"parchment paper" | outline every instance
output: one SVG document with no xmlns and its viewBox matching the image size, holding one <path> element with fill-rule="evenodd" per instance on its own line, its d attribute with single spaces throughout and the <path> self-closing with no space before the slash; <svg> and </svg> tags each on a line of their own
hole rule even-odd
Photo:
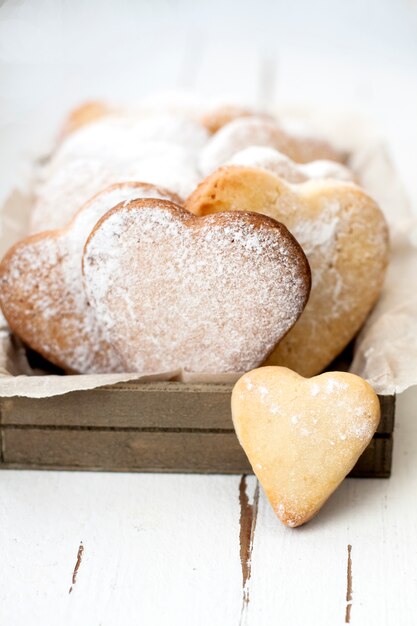
<svg viewBox="0 0 417 626">
<path fill-rule="evenodd" d="M 412 217 L 409 201 L 384 145 L 370 129 L 368 121 L 356 116 L 332 116 L 304 110 L 295 112 L 282 107 L 279 115 L 292 129 L 304 126 L 315 129 L 351 153 L 349 165 L 353 168 L 365 190 L 378 201 L 390 225 L 391 239 L 391 258 L 383 293 L 356 340 L 351 371 L 367 379 L 379 394 L 400 393 L 417 382 L 417 219 Z M 10 334 L 5 320 L 0 317 L 0 397 L 23 396 L 37 398 L 58 395 L 77 390 L 85 390 L 129 380 L 181 380 L 187 382 L 205 382 L 228 383 L 235 382 L 241 373 L 212 375 L 186 374 L 180 371 L 162 372 L 158 375 L 118 374 L 58 376 L 32 369 L 27 360 L 25 351 L 19 340 Z M 0 210 L 0 255 L 2 256 L 13 243 L 25 235 L 33 196 L 33 186 L 36 167 L 34 163 L 32 174 L 13 192 Z"/>
</svg>

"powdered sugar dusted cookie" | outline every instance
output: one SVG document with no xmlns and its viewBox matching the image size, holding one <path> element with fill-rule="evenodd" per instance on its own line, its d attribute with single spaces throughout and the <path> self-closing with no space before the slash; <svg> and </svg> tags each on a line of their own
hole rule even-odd
<svg viewBox="0 0 417 626">
<path fill-rule="evenodd" d="M 183 148 L 191 154 L 196 154 L 203 148 L 209 137 L 208 131 L 197 121 L 184 116 L 159 114 L 145 117 L 125 114 L 103 117 L 95 122 L 82 127 L 77 131 L 68 136 L 66 140 L 62 143 L 54 156 L 54 160 L 58 163 L 62 161 L 68 162 L 69 158 L 106 157 L 128 159 L 136 158 L 138 149 L 142 155 L 142 144 L 154 142 L 175 145 Z"/>
<path fill-rule="evenodd" d="M 85 204 L 65 228 L 28 237 L 14 246 L 5 257 L 0 266 L 0 302 L 5 316 L 11 328 L 25 343 L 55 364 L 69 371 L 85 373 L 121 371 L 121 366 L 117 355 L 106 340 L 101 328 L 97 325 L 94 313 L 87 303 L 82 283 L 81 262 L 83 248 L 88 236 L 96 222 L 110 209 L 121 202 L 137 198 L 149 197 L 176 200 L 169 192 L 148 184 L 133 182 L 115 185 L 104 190 Z"/>
<path fill-rule="evenodd" d="M 252 146 L 236 153 L 225 165 L 237 165 L 261 168 L 277 175 L 292 183 L 304 182 L 310 179 L 333 179 L 345 181 L 354 181 L 353 173 L 346 167 L 340 163 L 334 161 L 324 160 L 311 161 L 305 164 L 299 164 L 292 160 L 284 154 L 270 147 L 256 146 Z"/>
<path fill-rule="evenodd" d="M 257 168 L 229 166 L 218 170 L 202 182 L 186 203 L 186 208 L 199 216 L 224 211 L 252 211 L 270 216 L 286 225 L 305 251 L 312 270 L 312 288 L 308 304 L 299 321 L 269 357 L 268 364 L 283 365 L 307 376 L 315 375 L 324 369 L 343 349 L 355 335 L 365 320 L 381 291 L 388 257 L 388 234 L 385 219 L 377 204 L 356 185 L 330 180 L 312 180 L 292 186 L 275 175 Z"/>
<path fill-rule="evenodd" d="M 331 372 L 309 379 L 303 378 L 291 370 L 280 367 L 263 367 L 246 374 L 236 383 L 232 396 L 232 415 L 237 436 L 278 518 L 286 525 L 292 527 L 300 526 L 313 517 L 354 466 L 374 435 L 380 419 L 380 410 L 378 397 L 368 383 L 359 377 L 349 373 Z"/>
<path fill-rule="evenodd" d="M 303 138 L 291 135 L 284 130 L 275 122 L 261 117 L 245 117 L 236 119 L 222 127 L 209 141 L 201 153 L 199 163 L 201 173 L 206 176 L 228 161 L 239 151 L 252 146 L 269 146 L 283 153 L 296 162 L 303 163 L 320 159 L 339 161 L 343 159 L 342 155 L 326 141 L 307 136 Z"/>
<path fill-rule="evenodd" d="M 310 280 L 308 264 L 299 246 L 284 226 L 269 218 L 251 213 L 231 213 L 198 218 L 172 203 L 154 200 L 138 200 L 117 207 L 105 215 L 94 229 L 85 246 L 83 268 L 87 297 L 107 336 L 119 353 L 126 371 L 157 372 L 181 368 L 191 372 L 213 372 L 244 371 L 262 362 L 299 317 L 308 297 Z"/>
<path fill-rule="evenodd" d="M 36 199 L 31 218 L 30 232 L 39 232 L 47 228 L 59 228 L 64 226 L 78 208 L 92 196 L 111 184 L 133 180 L 147 181 L 170 190 L 181 198 L 187 197 L 199 182 L 200 176 L 197 167 L 196 156 L 208 140 L 209 133 L 198 121 L 181 115 L 167 114 L 145 115 L 132 111 L 103 113 L 96 121 L 81 125 L 78 130 L 71 132 L 59 146 L 50 160 L 42 170 L 35 194 Z"/>
<path fill-rule="evenodd" d="M 43 173 L 43 179 L 38 186 L 36 193 L 36 201 L 31 216 L 30 232 L 39 232 L 43 230 L 63 227 L 71 218 L 79 207 L 95 194 L 112 184 L 137 180 L 145 180 L 169 190 L 179 198 L 184 198 L 193 191 L 200 179 L 193 160 L 185 149 L 171 144 L 151 142 L 138 145 L 135 159 L 112 157 L 108 156 L 73 158 L 58 161 L 54 158 L 46 167 Z"/>
</svg>

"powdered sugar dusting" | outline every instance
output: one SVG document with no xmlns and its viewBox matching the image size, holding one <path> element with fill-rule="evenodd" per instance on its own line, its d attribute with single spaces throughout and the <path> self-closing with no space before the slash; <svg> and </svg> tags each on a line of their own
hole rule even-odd
<svg viewBox="0 0 417 626">
<path fill-rule="evenodd" d="M 348 389 L 348 386 L 349 387 L 347 383 L 334 378 L 328 377 L 326 383 L 325 388 L 327 393 L 331 393 L 334 391 L 338 391 L 338 390 L 342 391 Z"/>
<path fill-rule="evenodd" d="M 268 171 L 277 175 L 292 183 L 300 183 L 310 179 L 333 179 L 345 181 L 353 181 L 353 174 L 348 168 L 334 161 L 323 160 L 319 160 L 304 164 L 299 164 L 293 161 L 284 154 L 271 147 L 254 145 L 237 152 L 232 157 L 225 165 L 237 165 L 255 167 Z"/>
<path fill-rule="evenodd" d="M 236 119 L 223 126 L 208 142 L 201 152 L 199 163 L 200 170 L 203 176 L 207 176 L 230 160 L 237 152 L 253 146 L 270 147 L 280 151 L 298 162 L 307 162 L 317 159 L 325 159 L 338 160 L 338 155 L 327 142 L 315 139 L 306 135 L 300 138 L 288 133 L 275 122 L 264 117 L 251 116 Z"/>
<path fill-rule="evenodd" d="M 248 118 L 239 118 L 228 123 L 214 135 L 203 150 L 200 156 L 199 166 L 202 174 L 206 176 L 231 159 L 233 155 L 247 147 L 254 146 L 260 146 L 281 147 L 283 152 L 287 153 L 286 146 L 287 148 L 289 143 L 285 135 L 280 129 L 277 124 L 261 117 L 252 117 Z"/>
<path fill-rule="evenodd" d="M 312 383 L 310 389 L 310 394 L 314 397 L 318 395 L 320 391 L 320 388 L 318 384 L 316 383 Z"/>
<path fill-rule="evenodd" d="M 108 116 L 81 128 L 69 136 L 61 145 L 53 159 L 58 163 L 67 162 L 70 157 L 82 157 L 87 158 L 101 156 L 113 158 L 134 159 L 142 145 L 157 142 L 180 147 L 195 155 L 203 148 L 209 137 L 207 130 L 197 121 L 186 116 L 174 114 L 156 114 L 145 117 L 130 115 L 118 115 Z"/>
<path fill-rule="evenodd" d="M 158 141 L 140 143 L 131 157 L 111 153 L 111 143 L 109 143 L 110 155 L 106 152 L 89 155 L 57 154 L 45 167 L 41 174 L 36 194 L 36 201 L 31 218 L 31 231 L 36 232 L 64 226 L 79 207 L 95 194 L 111 184 L 136 180 L 160 186 L 183 198 L 190 194 L 199 181 L 195 159 L 185 147 Z"/>
<path fill-rule="evenodd" d="M 292 183 L 297 183 L 306 181 L 307 177 L 298 165 L 287 156 L 271 147 L 267 146 L 261 146 L 253 145 L 237 152 L 224 164 L 227 165 L 235 165 L 253 167 L 259 168 L 277 175 Z"/>
<path fill-rule="evenodd" d="M 317 160 L 307 163 L 299 165 L 299 169 L 305 174 L 308 179 L 332 179 L 349 182 L 354 182 L 354 176 L 351 170 L 341 164 L 334 161 L 326 160 Z"/>
<path fill-rule="evenodd" d="M 187 371 L 211 372 L 248 370 L 260 363 L 280 338 L 295 321 L 302 309 L 306 295 L 306 269 L 305 262 L 284 230 L 244 213 L 233 213 L 196 218 L 190 214 L 159 203 L 139 202 L 113 212 L 101 223 L 89 240 L 84 255 L 85 284 L 90 302 L 122 357 L 127 371 L 159 371 L 163 369 L 182 368 Z"/>
<path fill-rule="evenodd" d="M 197 120 L 176 114 L 135 115 L 124 113 L 120 115 L 109 115 L 89 124 L 70 134 L 61 144 L 52 157 L 40 171 L 36 192 L 36 200 L 31 219 L 31 233 L 64 226 L 78 208 L 92 196 L 110 184 L 138 180 L 161 186 L 184 198 L 190 194 L 201 179 L 197 169 L 197 155 L 206 143 L 210 134 Z"/>
</svg>

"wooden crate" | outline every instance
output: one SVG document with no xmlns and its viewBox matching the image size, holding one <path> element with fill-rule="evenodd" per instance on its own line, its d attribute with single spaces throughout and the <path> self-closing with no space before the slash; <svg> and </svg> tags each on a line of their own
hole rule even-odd
<svg viewBox="0 0 417 626">
<path fill-rule="evenodd" d="M 230 408 L 231 385 L 215 384 L 188 384 L 176 382 L 141 383 L 129 382 L 87 391 L 81 391 L 44 399 L 31 399 L 20 397 L 0 398 L 0 467 L 5 468 L 128 471 L 151 472 L 251 473 L 251 468 L 233 430 Z M 356 477 L 389 477 L 391 469 L 395 404 L 395 396 L 380 396 L 382 418 L 377 432 L 350 475 Z"/>
</svg>

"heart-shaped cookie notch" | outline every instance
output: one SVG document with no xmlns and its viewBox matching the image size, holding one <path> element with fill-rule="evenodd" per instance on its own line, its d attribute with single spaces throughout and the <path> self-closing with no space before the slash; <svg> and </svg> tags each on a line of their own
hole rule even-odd
<svg viewBox="0 0 417 626">
<path fill-rule="evenodd" d="M 333 180 L 312 180 L 292 185 L 270 172 L 255 167 L 227 166 L 218 170 L 204 180 L 186 202 L 185 207 L 198 216 L 227 211 L 251 211 L 267 215 L 285 224 L 303 248 L 309 261 L 312 274 L 312 288 L 309 301 L 299 321 L 272 353 L 267 364 L 286 366 L 305 376 L 318 374 L 333 361 L 358 332 L 381 292 L 388 258 L 388 230 L 383 214 L 375 202 L 355 184 Z"/>
<path fill-rule="evenodd" d="M 324 159 L 338 161 L 344 161 L 344 155 L 324 140 L 314 137 L 294 135 L 288 132 L 274 119 L 268 119 L 263 116 L 251 116 L 247 117 L 238 117 L 220 128 L 211 138 L 203 148 L 200 154 L 199 163 L 199 168 L 203 175 L 207 176 L 231 159 L 234 154 L 246 148 L 253 146 L 268 146 L 276 149 L 288 156 L 294 161 L 301 163 L 306 163 L 319 159 Z"/>
<path fill-rule="evenodd" d="M 0 304 L 11 329 L 28 345 L 47 359 L 68 372 L 85 373 L 99 373 L 121 371 L 118 355 L 107 341 L 97 324 L 94 313 L 88 305 L 83 288 L 81 265 L 84 245 L 93 227 L 106 212 L 121 202 L 137 198 L 150 197 L 176 201 L 178 197 L 168 191 L 147 183 L 127 182 L 113 185 L 104 189 L 92 198 L 78 210 L 71 221 L 62 229 L 52 230 L 27 237 L 13 246 L 3 259 L 0 266 Z"/>
<path fill-rule="evenodd" d="M 350 471 L 373 437 L 380 419 L 380 407 L 378 398 L 370 385 L 358 376 L 342 372 L 328 372 L 307 380 L 286 367 L 260 367 L 242 376 L 236 384 L 232 394 L 232 415 L 237 436 L 278 518 L 287 526 L 294 527 L 304 524 L 314 516 Z"/>
<path fill-rule="evenodd" d="M 246 371 L 263 360 L 297 320 L 307 302 L 310 286 L 309 267 L 302 249 L 283 225 L 267 217 L 249 213 L 229 213 L 198 218 L 173 203 L 154 200 L 138 200 L 116 207 L 101 219 L 91 233 L 84 250 L 83 269 L 87 297 L 110 342 L 118 352 L 125 370 L 149 373 L 181 369 L 188 372 L 211 373 Z"/>
</svg>

